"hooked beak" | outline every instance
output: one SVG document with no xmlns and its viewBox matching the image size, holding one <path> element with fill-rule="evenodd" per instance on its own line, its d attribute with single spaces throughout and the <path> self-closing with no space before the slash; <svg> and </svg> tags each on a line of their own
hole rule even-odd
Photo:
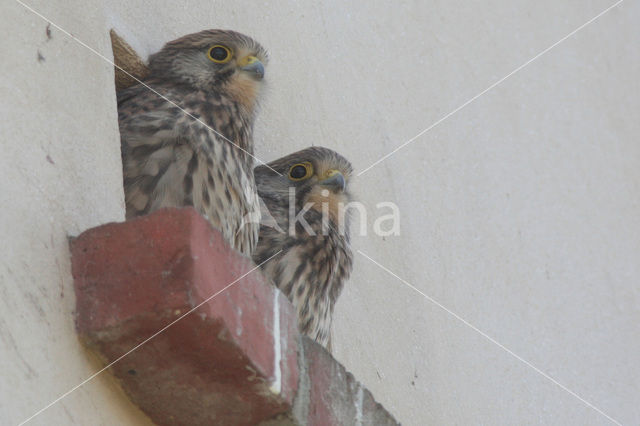
<svg viewBox="0 0 640 426">
<path fill-rule="evenodd" d="M 252 75 L 255 79 L 259 80 L 263 79 L 265 71 L 264 66 L 260 60 L 256 56 L 250 55 L 240 59 L 237 63 L 240 69 Z"/>
<path fill-rule="evenodd" d="M 344 177 L 342 173 L 337 170 L 331 169 L 333 170 L 328 170 L 325 174 L 325 178 L 317 182 L 321 185 L 333 190 L 337 192 L 343 192 L 346 188 L 346 182 Z"/>
</svg>

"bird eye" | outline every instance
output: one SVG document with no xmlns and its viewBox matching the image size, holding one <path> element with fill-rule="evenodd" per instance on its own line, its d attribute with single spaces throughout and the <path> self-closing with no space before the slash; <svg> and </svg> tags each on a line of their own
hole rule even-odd
<svg viewBox="0 0 640 426">
<path fill-rule="evenodd" d="M 208 54 L 209 59 L 216 63 L 226 63 L 231 59 L 232 55 L 230 49 L 224 46 L 220 45 L 215 45 L 209 49 Z"/>
<path fill-rule="evenodd" d="M 296 164 L 291 167 L 289 173 L 289 178 L 294 181 L 298 181 L 309 178 L 313 172 L 313 167 L 310 163 L 306 162 L 304 163 Z"/>
</svg>

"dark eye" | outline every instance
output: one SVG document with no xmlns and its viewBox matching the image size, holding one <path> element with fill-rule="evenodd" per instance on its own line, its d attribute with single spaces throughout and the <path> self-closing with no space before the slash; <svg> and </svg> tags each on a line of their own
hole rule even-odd
<svg viewBox="0 0 640 426">
<path fill-rule="evenodd" d="M 220 45 L 216 45 L 211 47 L 208 53 L 209 59 L 217 63 L 224 63 L 228 62 L 231 58 L 231 51 L 227 47 Z"/>
<path fill-rule="evenodd" d="M 290 168 L 289 175 L 290 178 L 295 181 L 304 179 L 310 177 L 313 171 L 313 168 L 311 164 L 307 162 L 294 165 Z"/>
<path fill-rule="evenodd" d="M 295 179 L 302 179 L 306 174 L 306 168 L 303 166 L 299 165 L 293 167 L 290 172 L 290 176 Z"/>
</svg>

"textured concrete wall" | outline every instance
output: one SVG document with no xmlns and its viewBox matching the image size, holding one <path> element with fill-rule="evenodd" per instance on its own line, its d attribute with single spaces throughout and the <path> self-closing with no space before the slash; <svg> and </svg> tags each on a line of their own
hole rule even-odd
<svg viewBox="0 0 640 426">
<path fill-rule="evenodd" d="M 628 0 L 357 179 L 354 186 L 374 217 L 378 201 L 394 201 L 402 213 L 400 237 L 355 237 L 353 245 L 619 422 L 630 424 L 640 421 L 640 198 L 640 61 L 639 2 Z M 266 161 L 314 143 L 340 150 L 361 171 L 614 3 L 614 0 L 462 1 L 323 3 L 220 1 L 157 2 L 137 0 L 121 2 L 28 0 L 28 4 L 109 58 L 109 28 L 114 27 L 144 56 L 177 36 L 206 28 L 230 28 L 253 35 L 270 49 L 272 59 L 267 74 L 269 89 L 257 128 L 257 154 Z M 73 330 L 73 302 L 66 237 L 98 224 L 124 218 L 112 66 L 54 28 L 47 39 L 46 22 L 12 0 L 2 3 L 1 77 L 0 182 L 2 240 L 0 338 L 0 415 L 3 424 L 20 422 L 86 378 L 98 368 L 79 345 Z M 335 354 L 403 424 L 609 424 L 605 417 L 359 254 L 354 274 L 339 303 L 335 328 Z M 132 424 L 143 419 L 106 375 L 101 375 L 44 412 L 33 424 Z"/>
</svg>

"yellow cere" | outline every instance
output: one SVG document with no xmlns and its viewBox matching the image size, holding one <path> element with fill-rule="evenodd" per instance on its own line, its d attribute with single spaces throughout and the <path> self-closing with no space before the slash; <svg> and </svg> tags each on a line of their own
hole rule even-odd
<svg viewBox="0 0 640 426">
<path fill-rule="evenodd" d="M 335 169 L 328 169 L 324 174 L 324 178 L 326 179 L 331 177 L 339 173 L 339 171 Z"/>
<path fill-rule="evenodd" d="M 238 66 L 243 67 L 247 66 L 259 61 L 257 57 L 252 55 L 250 55 L 243 58 L 238 61 Z"/>
</svg>

